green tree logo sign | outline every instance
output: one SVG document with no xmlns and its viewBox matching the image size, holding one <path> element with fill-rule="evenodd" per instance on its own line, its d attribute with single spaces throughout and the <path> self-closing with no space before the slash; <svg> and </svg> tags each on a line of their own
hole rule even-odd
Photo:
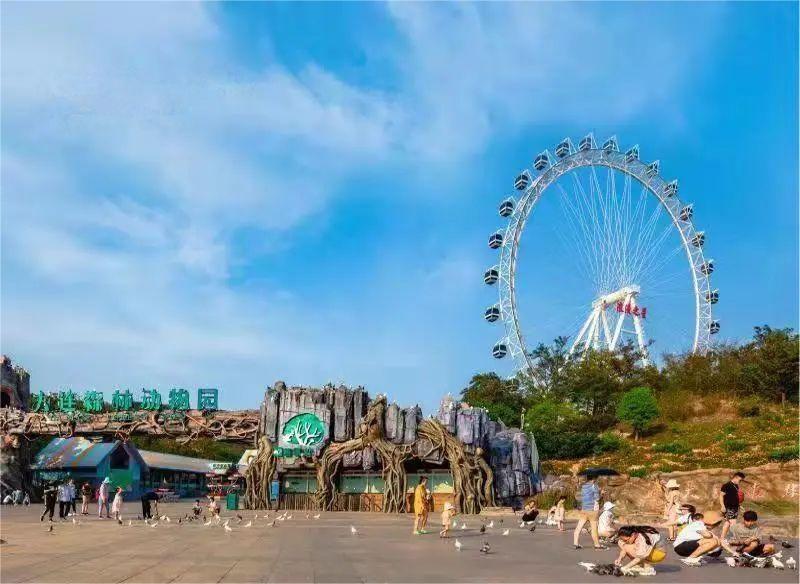
<svg viewBox="0 0 800 584">
<path fill-rule="evenodd" d="M 313 446 L 322 442 L 325 437 L 325 429 L 321 420 L 315 415 L 308 413 L 304 413 L 296 416 L 287 421 L 283 428 L 282 435 L 282 443 L 300 446 Z"/>
</svg>

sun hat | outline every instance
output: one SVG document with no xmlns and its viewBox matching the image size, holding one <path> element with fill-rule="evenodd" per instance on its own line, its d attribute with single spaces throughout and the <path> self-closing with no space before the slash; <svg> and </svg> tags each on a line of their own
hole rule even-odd
<svg viewBox="0 0 800 584">
<path fill-rule="evenodd" d="M 610 501 L 606 501 L 603 506 L 603 510 L 606 511 L 607 511 L 615 507 L 615 504 L 614 503 Z"/>
<path fill-rule="evenodd" d="M 703 512 L 704 517 L 703 520 L 704 524 L 709 526 L 713 526 L 721 522 L 723 519 L 722 515 L 718 511 L 712 510 Z"/>
<path fill-rule="evenodd" d="M 454 509 L 454 505 L 450 502 L 446 502 L 444 506 L 444 510 L 447 511 L 453 509 Z"/>
<path fill-rule="evenodd" d="M 667 483 L 665 488 L 668 489 L 679 488 L 679 483 L 674 479 L 669 479 Z"/>
</svg>

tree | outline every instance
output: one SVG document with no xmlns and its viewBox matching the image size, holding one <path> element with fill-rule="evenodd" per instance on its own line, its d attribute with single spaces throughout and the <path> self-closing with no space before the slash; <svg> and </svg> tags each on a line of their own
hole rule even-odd
<svg viewBox="0 0 800 584">
<path fill-rule="evenodd" d="M 798 336 L 791 328 L 775 329 L 765 325 L 756 327 L 753 341 L 742 348 L 742 384 L 747 391 L 769 399 L 780 398 L 782 405 L 788 397 L 797 398 L 799 380 L 798 375 Z"/>
<path fill-rule="evenodd" d="M 520 390 L 518 379 L 502 379 L 495 373 L 482 373 L 473 376 L 468 386 L 461 391 L 461 399 L 473 406 L 482 407 L 486 409 L 492 419 L 501 421 L 508 426 L 515 426 L 519 425 L 521 413 L 526 402 Z"/>
<path fill-rule="evenodd" d="M 626 392 L 622 397 L 617 408 L 617 417 L 621 420 L 630 424 L 634 430 L 634 439 L 638 440 L 640 434 L 650 426 L 650 425 L 660 414 L 657 401 L 652 391 L 649 387 L 637 387 Z"/>
</svg>

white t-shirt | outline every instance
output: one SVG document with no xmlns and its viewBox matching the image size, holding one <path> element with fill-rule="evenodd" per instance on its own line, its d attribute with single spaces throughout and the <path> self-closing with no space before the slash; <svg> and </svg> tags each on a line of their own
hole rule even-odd
<svg viewBox="0 0 800 584">
<path fill-rule="evenodd" d="M 696 541 L 702 539 L 703 537 L 700 532 L 707 531 L 707 527 L 701 519 L 697 521 L 693 521 L 689 523 L 681 529 L 676 538 L 673 545 L 676 547 L 682 543 L 688 541 Z"/>
<path fill-rule="evenodd" d="M 606 510 L 601 513 L 598 520 L 598 530 L 604 532 L 613 531 L 613 512 L 610 510 Z"/>
</svg>

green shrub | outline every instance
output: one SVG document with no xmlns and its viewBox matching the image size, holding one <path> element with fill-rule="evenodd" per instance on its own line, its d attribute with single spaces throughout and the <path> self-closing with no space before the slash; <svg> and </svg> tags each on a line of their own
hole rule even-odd
<svg viewBox="0 0 800 584">
<path fill-rule="evenodd" d="M 648 387 L 637 387 L 626 392 L 621 398 L 617 408 L 617 415 L 619 419 L 633 426 L 635 439 L 653 423 L 660 413 L 657 401 L 652 390 Z"/>
<path fill-rule="evenodd" d="M 683 441 L 676 441 L 660 443 L 656 443 L 652 448 L 653 452 L 668 453 L 680 455 L 688 454 L 692 451 Z"/>
<path fill-rule="evenodd" d="M 596 450 L 597 454 L 616 452 L 623 448 L 626 445 L 623 439 L 618 434 L 611 432 L 606 432 L 599 435 L 599 438 Z"/>
<path fill-rule="evenodd" d="M 754 397 L 749 397 L 741 400 L 737 405 L 737 414 L 742 417 L 756 417 L 760 415 L 761 411 L 761 401 Z"/>
<path fill-rule="evenodd" d="M 536 443 L 541 459 L 572 459 L 588 457 L 594 455 L 600 443 L 600 439 L 596 434 L 588 432 L 549 433 L 545 432 L 536 435 Z"/>
<path fill-rule="evenodd" d="M 722 441 L 721 448 L 725 451 L 729 453 L 745 450 L 748 446 L 748 443 L 746 441 L 738 439 L 727 439 Z"/>
<path fill-rule="evenodd" d="M 640 468 L 638 469 L 634 469 L 632 470 L 628 473 L 630 477 L 637 478 L 644 478 L 646 477 L 648 473 L 648 469 L 646 468 Z"/>
<path fill-rule="evenodd" d="M 800 458 L 800 447 L 797 445 L 773 450 L 769 455 L 769 460 L 777 462 L 785 462 Z"/>
</svg>

